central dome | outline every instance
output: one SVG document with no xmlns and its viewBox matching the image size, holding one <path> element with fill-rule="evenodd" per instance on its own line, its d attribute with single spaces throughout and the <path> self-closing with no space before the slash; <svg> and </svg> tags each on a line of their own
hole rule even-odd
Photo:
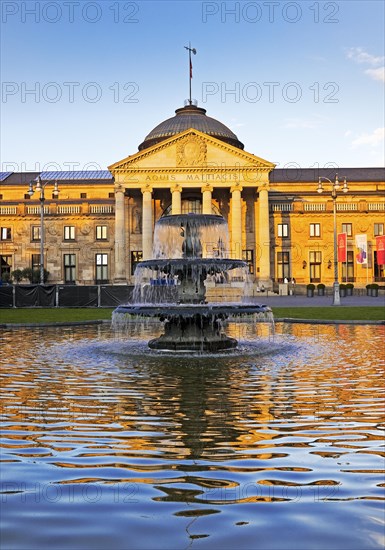
<svg viewBox="0 0 385 550">
<path fill-rule="evenodd" d="M 195 105 L 190 104 L 175 111 L 176 115 L 164 121 L 158 125 L 146 136 L 144 140 L 139 146 L 139 151 L 150 147 L 190 128 L 193 128 L 238 148 L 243 150 L 244 144 L 240 142 L 235 134 L 226 126 L 217 120 L 213 118 L 206 116 L 206 110 Z"/>
</svg>

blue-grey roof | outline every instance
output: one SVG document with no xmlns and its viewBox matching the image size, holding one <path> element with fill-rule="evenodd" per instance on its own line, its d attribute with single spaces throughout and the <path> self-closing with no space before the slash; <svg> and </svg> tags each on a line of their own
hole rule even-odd
<svg viewBox="0 0 385 550">
<path fill-rule="evenodd" d="M 0 172 L 0 181 L 3 181 L 9 177 L 13 172 Z"/>
<path fill-rule="evenodd" d="M 337 172 L 341 181 L 345 176 L 348 182 L 368 181 L 377 182 L 385 182 L 385 168 L 381 167 L 355 168 L 331 167 L 327 168 L 301 168 L 297 168 L 279 169 L 275 169 L 270 172 L 269 177 L 271 182 L 283 183 L 318 182 L 318 177 L 326 177 L 334 181 Z"/>
<path fill-rule="evenodd" d="M 112 174 L 107 170 L 97 170 L 93 171 L 89 170 L 90 171 L 47 171 L 41 172 L 40 176 L 42 180 L 55 180 L 59 181 L 78 180 L 112 180 L 113 178 Z"/>
</svg>

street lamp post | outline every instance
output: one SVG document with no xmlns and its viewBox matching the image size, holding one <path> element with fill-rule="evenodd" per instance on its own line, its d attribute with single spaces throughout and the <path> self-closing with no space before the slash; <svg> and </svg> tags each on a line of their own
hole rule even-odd
<svg viewBox="0 0 385 550">
<path fill-rule="evenodd" d="M 340 184 L 338 178 L 338 174 L 336 174 L 334 183 L 329 178 L 323 177 L 319 177 L 319 181 L 317 189 L 317 192 L 321 194 L 324 190 L 323 188 L 322 181 L 324 180 L 330 183 L 332 187 L 331 192 L 331 196 L 333 200 L 333 221 L 334 243 L 334 272 L 333 295 L 333 300 L 332 305 L 340 305 L 340 291 L 338 277 L 338 267 L 337 244 L 337 225 L 336 210 L 337 190 L 340 189 Z M 342 191 L 344 193 L 348 193 L 348 188 L 345 176 Z"/>
<path fill-rule="evenodd" d="M 34 190 L 34 181 L 30 182 L 28 194 L 29 194 L 31 198 L 35 191 L 40 193 L 39 199 L 40 203 L 40 284 L 43 285 L 44 283 L 44 217 L 45 187 L 48 185 L 49 181 L 43 184 L 40 177 L 38 175 L 36 183 Z M 53 194 L 56 199 L 59 193 L 58 184 L 55 180 Z"/>
</svg>

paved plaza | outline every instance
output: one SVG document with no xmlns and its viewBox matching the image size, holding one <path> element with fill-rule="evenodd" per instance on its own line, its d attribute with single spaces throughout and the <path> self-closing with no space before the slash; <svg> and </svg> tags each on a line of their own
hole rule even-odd
<svg viewBox="0 0 385 550">
<path fill-rule="evenodd" d="M 324 296 L 315 296 L 310 298 L 305 295 L 280 296 L 272 293 L 260 293 L 255 299 L 256 303 L 265 304 L 271 307 L 325 307 L 332 306 L 332 302 L 333 298 L 331 294 Z M 385 295 L 382 294 L 377 297 L 373 297 L 364 295 L 357 295 L 341 298 L 341 305 L 332 307 L 345 307 L 360 306 L 364 307 L 375 306 L 381 306 L 385 308 Z"/>
</svg>

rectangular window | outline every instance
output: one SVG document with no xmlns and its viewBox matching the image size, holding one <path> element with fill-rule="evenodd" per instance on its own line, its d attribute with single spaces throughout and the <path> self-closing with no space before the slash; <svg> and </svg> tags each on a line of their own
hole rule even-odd
<svg viewBox="0 0 385 550">
<path fill-rule="evenodd" d="M 375 223 L 374 226 L 374 236 L 380 236 L 384 235 L 384 224 L 382 223 Z"/>
<path fill-rule="evenodd" d="M 352 236 L 352 224 L 350 223 L 343 223 L 342 226 L 342 231 L 343 233 L 347 233 L 347 236 L 350 237 Z"/>
<path fill-rule="evenodd" d="M 96 254 L 95 260 L 96 266 L 96 282 L 103 283 L 107 282 L 108 280 L 108 254 Z"/>
<path fill-rule="evenodd" d="M 11 240 L 11 228 L 7 227 L 1 227 L 0 234 L 0 240 L 4 241 L 9 240 Z"/>
<path fill-rule="evenodd" d="M 87 198 L 87 193 L 82 192 L 84 193 L 80 193 L 80 198 L 85 199 Z"/>
<path fill-rule="evenodd" d="M 310 282 L 320 282 L 321 280 L 321 271 L 322 257 L 322 253 L 319 251 L 310 251 L 309 255 L 310 269 Z"/>
<path fill-rule="evenodd" d="M 12 265 L 12 256 L 10 255 L 1 255 L 0 258 L 0 279 L 3 279 L 5 274 L 9 275 L 11 271 Z"/>
<path fill-rule="evenodd" d="M 103 225 L 104 226 L 96 226 L 96 240 L 107 240 L 107 226 Z"/>
<path fill-rule="evenodd" d="M 142 251 L 131 251 L 131 275 L 134 275 L 135 269 L 137 264 L 142 260 L 143 256 L 143 255 Z"/>
<path fill-rule="evenodd" d="M 31 257 L 31 268 L 34 270 L 39 270 L 40 268 L 40 254 L 32 254 Z"/>
<path fill-rule="evenodd" d="M 76 280 L 76 255 L 74 254 L 64 254 L 63 258 L 64 262 L 64 282 L 67 283 L 74 283 Z"/>
<path fill-rule="evenodd" d="M 342 282 L 354 282 L 354 264 L 355 266 L 354 257 L 354 252 L 352 251 L 347 251 L 347 262 L 342 262 Z"/>
<path fill-rule="evenodd" d="M 27 193 L 28 194 L 24 194 L 24 199 L 27 200 L 31 199 L 31 196 Z"/>
<path fill-rule="evenodd" d="M 64 229 L 64 240 L 75 240 L 75 226 L 65 226 Z"/>
<path fill-rule="evenodd" d="M 290 276 L 290 253 L 288 252 L 277 252 L 277 274 L 278 282 L 284 282 L 285 278 L 289 280 Z"/>
<path fill-rule="evenodd" d="M 114 192 L 110 192 L 108 195 L 108 198 L 112 198 L 113 200 L 115 198 L 115 194 Z"/>
<path fill-rule="evenodd" d="M 384 265 L 380 265 L 378 264 L 377 255 L 377 251 L 374 251 L 374 280 L 378 282 L 384 282 L 385 280 L 385 267 Z"/>
<path fill-rule="evenodd" d="M 40 235 L 41 231 L 40 230 L 40 226 L 32 226 L 31 229 L 31 240 L 34 241 L 40 241 Z"/>
<path fill-rule="evenodd" d="M 289 234 L 289 229 L 288 224 L 278 224 L 277 228 L 278 236 L 279 237 L 284 238 L 288 238 Z"/>
<path fill-rule="evenodd" d="M 242 255 L 242 259 L 247 262 L 249 270 L 249 273 L 252 274 L 254 273 L 254 251 L 250 249 L 251 250 L 243 250 Z"/>
<path fill-rule="evenodd" d="M 319 223 L 314 223 L 310 224 L 310 237 L 319 237 L 321 236 L 321 232 L 320 225 Z"/>
</svg>

